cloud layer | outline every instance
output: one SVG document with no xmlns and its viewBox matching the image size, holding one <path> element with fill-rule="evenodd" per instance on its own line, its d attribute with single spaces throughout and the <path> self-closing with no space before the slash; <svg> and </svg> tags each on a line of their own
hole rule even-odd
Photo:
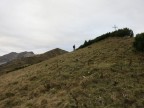
<svg viewBox="0 0 144 108">
<path fill-rule="evenodd" d="M 27 0 L 0 0 L 0 55 L 14 51 L 19 52 L 27 50 L 28 51 L 33 51 L 36 53 L 40 53 L 58 47 L 71 51 L 72 49 L 72 45 L 75 44 L 78 46 L 84 42 L 82 41 L 93 38 L 102 34 L 113 30 L 112 26 L 116 24 L 119 28 L 128 27 L 134 30 L 135 33 L 142 32 L 144 31 L 144 27 L 142 23 L 144 18 L 144 11 L 143 7 L 144 1 L 142 0 L 83 0 Z"/>
</svg>

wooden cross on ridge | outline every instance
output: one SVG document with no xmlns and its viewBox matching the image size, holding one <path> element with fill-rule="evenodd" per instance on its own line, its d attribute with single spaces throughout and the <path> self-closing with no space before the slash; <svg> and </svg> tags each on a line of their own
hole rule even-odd
<svg viewBox="0 0 144 108">
<path fill-rule="evenodd" d="M 115 24 L 113 28 L 116 30 L 114 31 L 116 31 L 118 27 L 117 27 Z"/>
</svg>

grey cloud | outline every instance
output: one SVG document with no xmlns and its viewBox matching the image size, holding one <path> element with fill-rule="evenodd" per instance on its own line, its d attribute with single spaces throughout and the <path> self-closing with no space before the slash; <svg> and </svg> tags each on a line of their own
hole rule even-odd
<svg viewBox="0 0 144 108">
<path fill-rule="evenodd" d="M 78 45 L 82 44 L 84 40 L 90 39 L 100 35 L 106 32 L 113 31 L 112 27 L 115 23 L 119 28 L 128 27 L 133 29 L 135 33 L 142 32 L 144 31 L 144 28 L 142 23 L 144 18 L 144 12 L 143 7 L 144 1 L 142 0 L 83 0 L 26 0 L 0 0 L 0 47 L 1 45 L 0 55 L 4 54 L 5 52 L 16 51 L 32 50 L 39 53 L 58 47 L 71 51 L 72 49 L 72 45 L 74 44 Z"/>
</svg>

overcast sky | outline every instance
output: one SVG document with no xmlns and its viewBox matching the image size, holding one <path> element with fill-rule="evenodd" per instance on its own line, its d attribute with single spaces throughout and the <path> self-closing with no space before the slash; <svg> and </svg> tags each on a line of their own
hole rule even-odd
<svg viewBox="0 0 144 108">
<path fill-rule="evenodd" d="M 49 50 L 53 49 L 57 47 L 61 48 L 65 50 L 71 51 L 74 44 L 78 47 L 81 44 L 86 40 L 92 39 L 98 36 L 107 32 L 110 32 L 114 30 L 112 27 L 116 25 L 120 28 L 128 27 L 134 30 L 134 33 L 144 32 L 144 26 L 143 22 L 144 18 L 144 0 L 0 0 L 0 55 L 2 55 L 11 52 L 34 51 L 34 53 L 42 53 Z"/>
</svg>

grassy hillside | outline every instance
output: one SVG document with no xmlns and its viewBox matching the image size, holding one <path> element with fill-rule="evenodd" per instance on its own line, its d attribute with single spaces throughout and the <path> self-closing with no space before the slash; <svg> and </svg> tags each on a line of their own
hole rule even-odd
<svg viewBox="0 0 144 108">
<path fill-rule="evenodd" d="M 37 55 L 30 57 L 25 57 L 18 59 L 12 60 L 12 61 L 7 63 L 7 64 L 0 65 L 0 75 L 4 74 L 5 73 L 12 72 L 12 71 L 24 68 L 37 63 L 44 61 L 57 56 L 60 55 L 67 53 L 68 53 L 68 52 L 58 48 L 51 50 L 43 54 Z"/>
<path fill-rule="evenodd" d="M 34 65 L 28 67 L 17 71 L 0 76 L 0 108 L 144 108 L 144 54 L 140 53 L 134 51 L 132 47 L 133 38 L 127 38 L 129 37 L 121 38 L 109 38 L 96 43 L 88 47 L 81 49 L 77 51 L 62 55 Z"/>
<path fill-rule="evenodd" d="M 80 47 L 78 49 L 84 48 L 89 46 L 90 45 L 91 45 L 102 40 L 112 37 L 133 37 L 134 35 L 133 31 L 131 29 L 127 28 L 122 28 L 124 29 L 119 29 L 112 32 L 109 32 L 100 36 L 98 36 L 95 38 L 91 40 L 87 41 L 85 40 L 84 44 L 80 45 Z"/>
</svg>

